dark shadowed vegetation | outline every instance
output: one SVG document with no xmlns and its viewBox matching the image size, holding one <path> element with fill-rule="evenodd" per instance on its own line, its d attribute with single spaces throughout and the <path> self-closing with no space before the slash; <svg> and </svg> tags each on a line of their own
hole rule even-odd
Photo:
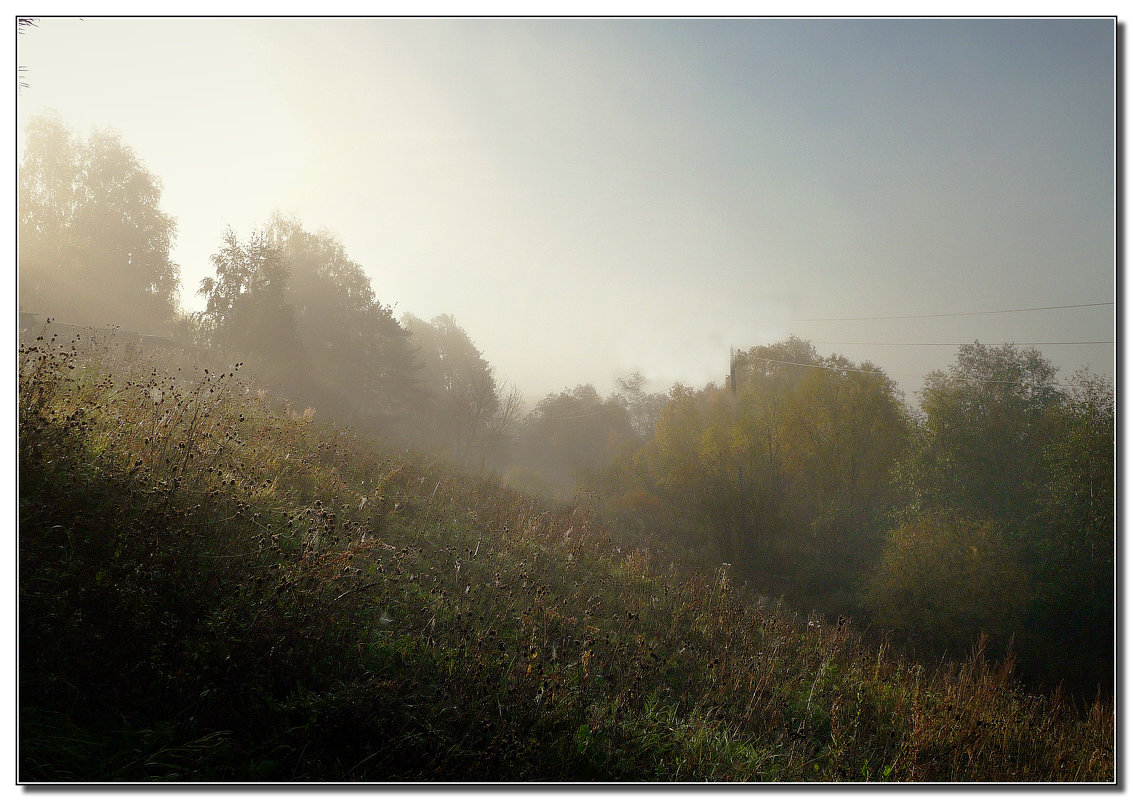
<svg viewBox="0 0 1133 801">
<path fill-rule="evenodd" d="M 160 211 L 160 183 L 115 134 L 97 131 L 84 140 L 52 116 L 33 121 L 20 173 L 19 536 L 20 780 L 32 781 L 151 780 L 403 780 L 1114 781 L 1115 386 L 1085 370 L 1063 379 L 1037 349 L 969 344 L 909 402 L 880 366 L 826 354 L 799 337 L 738 351 L 723 383 L 651 393 L 640 373 L 625 377 L 607 397 L 588 383 L 547 395 L 529 409 L 452 315 L 396 317 L 341 240 L 277 213 L 261 230 L 220 232 L 196 314 L 177 307 L 178 267 L 168 259 L 176 222 Z"/>
<path fill-rule="evenodd" d="M 796 615 L 775 604 L 752 602 L 724 568 L 705 573 L 685 566 L 661 543 L 604 526 L 582 505 L 548 503 L 423 458 L 400 455 L 357 433 L 331 427 L 277 403 L 241 378 L 237 366 L 220 373 L 183 364 L 162 369 L 116 345 L 93 349 L 52 339 L 49 329 L 20 355 L 20 780 L 166 780 L 614 779 L 618 780 L 1111 781 L 1114 772 L 1112 710 L 1101 701 L 1079 708 L 1063 695 L 1032 695 L 1014 680 L 1009 663 L 991 663 L 981 642 L 966 658 L 925 668 L 861 637 L 848 622 Z"/>
</svg>

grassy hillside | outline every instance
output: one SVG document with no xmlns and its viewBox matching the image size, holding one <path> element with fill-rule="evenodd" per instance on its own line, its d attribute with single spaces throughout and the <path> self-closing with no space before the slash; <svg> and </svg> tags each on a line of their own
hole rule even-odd
<svg viewBox="0 0 1133 801">
<path fill-rule="evenodd" d="M 987 664 L 978 649 L 965 664 L 921 667 L 863 642 L 850 623 L 799 618 L 774 607 L 744 604 L 724 569 L 708 574 L 681 565 L 653 545 L 604 530 L 584 508 L 540 500 L 320 424 L 310 411 L 280 409 L 241 381 L 238 370 L 218 374 L 184 364 L 163 371 L 137 356 L 42 340 L 21 350 L 19 413 L 20 781 L 116 780 L 244 781 L 299 780 L 1113 781 L 1113 710 L 1073 710 L 1062 699 L 1027 695 L 1010 678 L 1010 667 Z"/>
</svg>

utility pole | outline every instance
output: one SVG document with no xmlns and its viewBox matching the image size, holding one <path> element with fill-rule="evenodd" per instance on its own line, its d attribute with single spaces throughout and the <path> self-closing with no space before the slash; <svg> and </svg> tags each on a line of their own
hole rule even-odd
<svg viewBox="0 0 1133 801">
<path fill-rule="evenodd" d="M 739 498 L 737 513 L 737 526 L 742 530 L 733 534 L 733 549 L 737 539 L 746 539 L 747 534 L 746 493 L 743 466 L 743 456 L 733 448 L 736 461 Z M 738 360 L 736 351 L 734 347 L 730 347 L 730 380 L 736 423 L 737 428 L 739 424 L 739 408 L 738 397 L 737 364 Z M 736 537 L 736 533 L 740 533 L 740 537 Z"/>
<path fill-rule="evenodd" d="M 736 364 L 737 363 L 735 348 L 731 346 L 730 351 L 730 378 L 733 401 L 737 401 Z"/>
</svg>

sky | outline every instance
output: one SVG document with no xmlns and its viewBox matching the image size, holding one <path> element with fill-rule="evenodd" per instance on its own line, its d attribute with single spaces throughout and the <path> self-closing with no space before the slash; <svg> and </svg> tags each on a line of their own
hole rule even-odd
<svg viewBox="0 0 1133 801">
<path fill-rule="evenodd" d="M 163 184 L 162 208 L 179 222 L 173 259 L 181 266 L 183 307 L 201 309 L 198 287 L 228 225 L 244 237 L 277 211 L 337 236 L 370 276 L 377 297 L 398 315 L 454 315 L 501 377 L 532 398 L 587 382 L 608 394 L 619 377 L 640 369 L 653 389 L 723 380 L 730 351 L 802 336 L 820 350 L 883 367 L 913 400 L 926 372 L 952 363 L 956 343 L 1115 341 L 1115 305 L 959 316 L 930 315 L 1115 302 L 1115 26 L 1111 19 L 733 19 L 53 18 L 19 37 L 15 53 L 28 85 L 17 95 L 17 130 L 49 108 L 83 136 L 94 126 L 115 129 Z M 1039 345 L 1065 377 L 1082 365 L 1113 377 L 1114 345 Z"/>
</svg>

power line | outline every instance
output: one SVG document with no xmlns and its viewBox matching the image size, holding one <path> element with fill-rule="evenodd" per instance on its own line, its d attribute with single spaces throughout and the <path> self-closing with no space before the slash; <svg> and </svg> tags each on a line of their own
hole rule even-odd
<svg viewBox="0 0 1133 801">
<path fill-rule="evenodd" d="M 884 370 L 868 370 L 856 368 L 842 367 L 835 367 L 805 363 L 800 363 L 754 356 L 745 354 L 743 358 L 756 360 L 771 363 L 829 370 L 840 372 L 855 372 L 876 375 L 888 375 Z"/>
<path fill-rule="evenodd" d="M 819 369 L 837 372 L 853 372 L 890 377 L 889 373 L 883 370 L 866 370 L 857 368 L 839 367 L 802 363 L 745 355 L 745 358 L 765 362 Z M 1020 386 L 1034 383 L 1028 380 L 1019 381 L 972 378 L 944 374 L 948 380 L 956 380 L 968 383 L 995 384 L 1006 384 Z M 1064 388 L 1069 387 L 1065 383 L 1051 381 L 1052 386 Z M 900 375 L 912 376 L 916 374 L 901 373 Z"/>
<path fill-rule="evenodd" d="M 802 318 L 795 322 L 855 321 L 917 319 L 964 316 L 1002 314 L 1037 311 L 1106 306 L 1113 306 L 1114 302 L 1105 302 L 1037 307 L 965 312 L 928 314 L 891 316 L 859 317 Z"/>
<path fill-rule="evenodd" d="M 834 345 L 899 346 L 945 346 L 952 347 L 973 344 L 969 342 L 963 343 L 955 342 L 838 342 L 811 340 L 812 344 Z M 1003 345 L 1011 344 L 1021 346 L 1081 345 L 1111 345 L 1116 343 L 1112 340 L 1099 340 L 1095 341 L 1064 341 L 1003 343 Z"/>
<path fill-rule="evenodd" d="M 575 415 L 565 416 L 556 416 L 540 415 L 539 419 L 544 420 L 570 420 L 579 419 L 596 416 L 604 413 L 609 410 L 603 408 L 595 411 Z"/>
</svg>

